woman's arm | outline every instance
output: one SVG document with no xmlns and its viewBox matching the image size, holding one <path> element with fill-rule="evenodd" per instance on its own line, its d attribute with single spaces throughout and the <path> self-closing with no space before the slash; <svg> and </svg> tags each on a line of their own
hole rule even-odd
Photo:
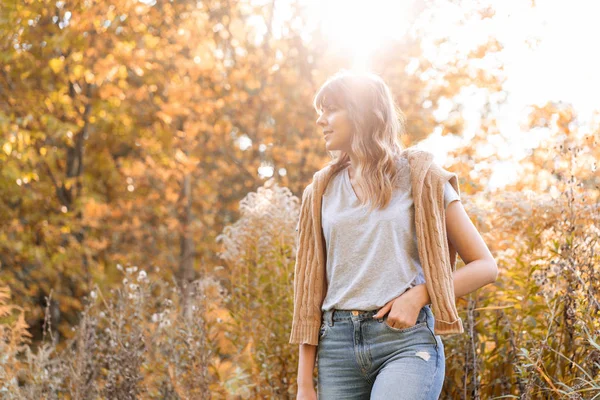
<svg viewBox="0 0 600 400">
<path fill-rule="evenodd" d="M 316 355 L 317 346 L 312 345 L 304 343 L 299 345 L 299 358 L 298 371 L 297 382 L 299 391 L 302 387 L 314 389 L 313 374 L 314 369 L 315 365 Z"/>
<path fill-rule="evenodd" d="M 498 274 L 497 264 L 484 241 L 465 211 L 461 201 L 453 201 L 446 207 L 446 228 L 448 238 L 466 265 L 453 272 L 455 299 L 464 296 L 486 285 L 496 281 Z M 431 303 L 425 284 L 414 286 L 422 301 L 423 306 Z"/>
</svg>

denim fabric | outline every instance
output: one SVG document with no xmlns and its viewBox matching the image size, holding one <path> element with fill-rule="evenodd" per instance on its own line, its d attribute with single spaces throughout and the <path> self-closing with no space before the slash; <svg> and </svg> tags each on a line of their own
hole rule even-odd
<svg viewBox="0 0 600 400">
<path fill-rule="evenodd" d="M 438 399 L 442 389 L 445 373 L 445 359 L 444 346 L 441 338 L 433 333 L 434 317 L 429 304 L 421 309 L 415 325 L 400 329 L 391 327 L 386 323 L 389 312 L 381 319 L 371 318 L 377 311 L 330 310 L 324 311 L 317 352 L 317 368 L 318 372 L 317 391 L 319 400 L 355 399 L 398 400 Z"/>
</svg>

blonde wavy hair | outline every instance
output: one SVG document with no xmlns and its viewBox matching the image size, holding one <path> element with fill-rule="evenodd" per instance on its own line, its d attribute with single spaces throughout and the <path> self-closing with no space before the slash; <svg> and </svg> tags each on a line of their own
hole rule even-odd
<svg viewBox="0 0 600 400">
<path fill-rule="evenodd" d="M 313 106 L 318 113 L 322 112 L 323 107 L 333 106 L 347 110 L 353 129 L 351 147 L 352 151 L 358 158 L 358 165 L 354 165 L 356 184 L 364 195 L 360 205 L 370 204 L 370 211 L 376 208 L 385 209 L 391 200 L 392 194 L 399 175 L 402 171 L 397 168 L 397 160 L 404 147 L 400 138 L 405 133 L 406 119 L 404 114 L 395 102 L 390 89 L 381 77 L 371 72 L 358 72 L 342 69 L 327 79 L 314 97 Z M 336 175 L 352 162 L 347 152 L 341 150 L 327 151 L 332 158 L 328 164 Z"/>
</svg>

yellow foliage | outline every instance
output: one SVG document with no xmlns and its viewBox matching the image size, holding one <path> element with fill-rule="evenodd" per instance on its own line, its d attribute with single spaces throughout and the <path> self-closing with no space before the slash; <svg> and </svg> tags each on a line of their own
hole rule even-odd
<svg viewBox="0 0 600 400">
<path fill-rule="evenodd" d="M 64 57 L 60 56 L 62 57 L 56 58 L 54 58 L 49 61 L 49 65 L 53 72 L 57 74 L 62 71 L 64 64 Z"/>
</svg>

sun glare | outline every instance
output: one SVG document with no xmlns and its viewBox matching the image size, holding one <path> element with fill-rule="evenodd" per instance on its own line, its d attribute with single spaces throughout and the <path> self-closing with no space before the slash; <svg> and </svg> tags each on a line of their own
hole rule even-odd
<svg viewBox="0 0 600 400">
<path fill-rule="evenodd" d="M 408 28 L 409 15 L 412 1 L 375 1 L 371 2 L 357 1 L 329 0 L 320 2 L 312 2 L 308 5 L 310 13 L 321 27 L 330 45 L 350 55 L 353 60 L 352 70 L 365 70 L 369 68 L 369 60 L 374 50 L 388 40 L 397 39 L 403 36 Z"/>
<path fill-rule="evenodd" d="M 371 2 L 352 0 L 300 0 L 306 13 L 308 26 L 303 39 L 310 40 L 310 32 L 316 28 L 327 42 L 330 55 L 337 53 L 352 60 L 344 67 L 356 70 L 372 70 L 371 60 L 374 52 L 392 41 L 401 40 L 415 31 L 423 31 L 426 40 L 421 41 L 423 56 L 433 65 L 433 69 L 420 76 L 424 81 L 436 83 L 436 71 L 458 56 L 466 55 L 492 37 L 502 44 L 501 52 L 470 62 L 488 71 L 493 71 L 507 78 L 503 86 L 509 100 L 496 111 L 500 131 L 508 139 L 507 143 L 496 143 L 497 152 L 502 155 L 510 154 L 514 161 L 495 164 L 490 188 L 498 188 L 515 177 L 516 162 L 525 156 L 528 149 L 535 147 L 542 136 L 529 132 L 525 135 L 521 125 L 528 106 L 558 100 L 569 102 L 579 111 L 578 120 L 584 124 L 598 108 L 595 94 L 600 90 L 599 60 L 589 46 L 590 38 L 597 37 L 600 29 L 595 19 L 600 9 L 600 3 L 583 0 L 573 0 L 566 8 L 565 3 L 552 0 L 538 0 L 533 8 L 531 3 L 518 0 L 508 0 L 501 2 L 490 0 L 438 1 L 434 7 L 422 9 L 420 13 L 415 8 L 423 4 L 415 0 L 399 1 L 384 0 Z M 480 127 L 481 108 L 486 98 L 483 92 L 472 85 L 463 89 L 460 95 L 446 101 L 442 99 L 435 113 L 439 121 L 447 117 L 446 103 L 461 103 L 466 124 L 461 136 L 442 136 L 437 128 L 420 145 L 436 153 L 442 163 L 448 150 L 467 144 Z M 284 20 L 292 15 L 291 3 L 279 2 L 277 6 L 278 16 Z M 485 8 L 487 3 L 494 12 L 493 18 L 464 18 Z M 418 60 L 407 63 L 406 72 L 410 73 L 418 68 Z M 432 106 L 431 101 L 425 101 L 422 106 L 427 109 Z M 418 24 L 411 25 L 418 13 Z"/>
</svg>

